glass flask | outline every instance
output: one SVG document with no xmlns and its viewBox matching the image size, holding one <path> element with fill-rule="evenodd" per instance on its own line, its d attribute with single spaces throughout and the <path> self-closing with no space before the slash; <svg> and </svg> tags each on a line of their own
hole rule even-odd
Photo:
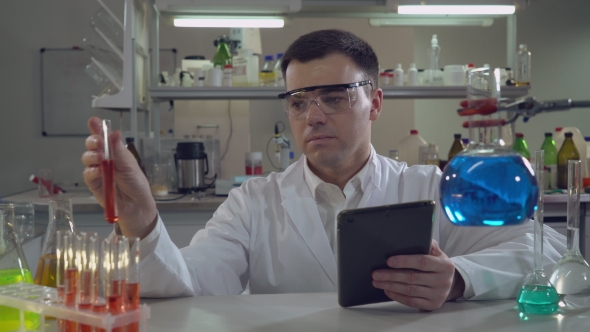
<svg viewBox="0 0 590 332">
<path fill-rule="evenodd" d="M 41 252 L 41 256 L 39 260 L 34 280 L 35 284 L 56 288 L 57 286 L 56 279 L 57 259 L 58 238 L 57 234 L 59 230 L 75 231 L 75 227 L 73 218 L 72 205 L 71 199 L 67 198 L 58 198 L 49 200 L 49 220 Z"/>
<path fill-rule="evenodd" d="M 466 149 L 459 153 L 448 163 L 442 176 L 440 187 L 440 197 L 442 208 L 450 222 L 458 226 L 502 226 L 520 224 L 532 216 L 537 203 L 538 187 L 531 165 L 528 161 L 505 144 L 501 137 L 502 127 L 506 122 L 495 112 L 500 95 L 500 69 L 479 68 L 470 70 L 468 74 L 467 97 L 466 105 L 468 109 L 478 110 L 479 114 L 470 115 L 468 121 L 462 125 L 469 128 L 470 142 Z M 493 115 L 478 115 L 482 113 Z"/>
<path fill-rule="evenodd" d="M 27 283 L 32 283 L 32 277 L 16 231 L 14 225 L 14 204 L 0 204 L 0 286 L 22 282 Z M 4 306 L 0 306 L 0 332 L 11 331 L 17 331 L 21 325 L 19 309 Z M 38 314 L 24 312 L 24 327 L 29 330 L 38 329 L 40 322 L 40 318 Z"/>
<path fill-rule="evenodd" d="M 567 250 L 561 259 L 557 262 L 552 271 L 550 279 L 556 290 L 567 307 L 585 307 L 590 306 L 590 267 L 583 257 L 579 249 L 580 203 L 580 190 L 582 181 L 580 171 L 580 166 L 581 162 L 578 160 L 568 160 L 568 192 L 567 215 Z"/>
<path fill-rule="evenodd" d="M 538 197 L 537 206 L 534 213 L 534 270 L 527 275 L 517 297 L 517 303 L 521 312 L 528 314 L 539 314 L 543 315 L 556 313 L 559 308 L 559 304 L 560 298 L 543 269 L 543 228 L 544 206 L 544 198 L 543 193 L 541 190 Z M 538 183 L 543 183 L 544 179 L 544 150 L 539 150 L 534 153 L 535 161 L 535 176 Z"/>
</svg>

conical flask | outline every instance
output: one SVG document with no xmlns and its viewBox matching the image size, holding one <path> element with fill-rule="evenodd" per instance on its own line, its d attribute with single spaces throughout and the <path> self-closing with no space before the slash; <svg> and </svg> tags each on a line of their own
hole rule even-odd
<svg viewBox="0 0 590 332">
<path fill-rule="evenodd" d="M 14 208 L 13 204 L 0 204 L 0 286 L 22 282 L 28 283 L 32 283 L 32 277 L 14 227 Z M 0 332 L 19 330 L 20 324 L 20 313 L 18 309 L 8 307 L 4 306 L 0 306 Z M 39 315 L 27 312 L 25 312 L 24 323 L 25 327 L 30 330 L 35 329 L 39 326 Z"/>
<path fill-rule="evenodd" d="M 579 247 L 580 234 L 579 230 L 580 226 L 580 191 L 582 180 L 581 181 L 580 166 L 581 162 L 578 160 L 568 160 L 568 192 L 567 215 L 567 250 L 563 256 L 556 264 L 553 269 L 550 280 L 567 308 L 571 308 L 590 307 L 590 267 L 581 254 Z"/>
<path fill-rule="evenodd" d="M 57 232 L 60 230 L 75 232 L 75 227 L 73 218 L 72 205 L 71 199 L 67 198 L 58 198 L 49 200 L 49 220 L 43 245 L 34 280 L 35 284 L 57 288 L 56 278 L 57 262 Z"/>
</svg>

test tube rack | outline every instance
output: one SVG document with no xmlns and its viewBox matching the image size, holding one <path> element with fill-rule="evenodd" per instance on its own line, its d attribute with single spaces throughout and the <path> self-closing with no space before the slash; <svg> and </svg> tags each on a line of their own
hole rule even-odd
<svg viewBox="0 0 590 332">
<path fill-rule="evenodd" d="M 104 329 L 108 332 L 111 332 L 113 328 L 121 327 L 132 323 L 139 322 L 141 332 L 147 330 L 147 321 L 150 317 L 150 307 L 145 304 L 140 305 L 139 309 L 115 315 L 108 313 L 99 313 L 88 310 L 81 310 L 75 307 L 68 307 L 58 302 L 57 289 L 38 285 L 23 283 L 17 283 L 4 286 L 0 286 L 0 305 L 18 309 L 20 310 L 21 329 L 24 329 L 24 312 L 40 313 L 40 322 L 39 331 L 45 332 L 45 316 L 49 316 L 79 323 Z"/>
</svg>

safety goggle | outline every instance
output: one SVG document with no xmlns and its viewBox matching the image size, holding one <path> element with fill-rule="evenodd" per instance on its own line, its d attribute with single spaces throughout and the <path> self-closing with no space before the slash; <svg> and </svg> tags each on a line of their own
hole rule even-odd
<svg viewBox="0 0 590 332">
<path fill-rule="evenodd" d="M 306 117 L 309 108 L 312 102 L 316 104 L 325 114 L 331 114 L 345 111 L 351 109 L 358 99 L 358 95 L 359 87 L 370 85 L 372 89 L 372 84 L 370 80 L 358 82 L 343 84 L 324 85 L 307 87 L 286 92 L 278 95 L 282 102 L 283 108 L 287 116 L 296 119 L 302 119 Z"/>
</svg>

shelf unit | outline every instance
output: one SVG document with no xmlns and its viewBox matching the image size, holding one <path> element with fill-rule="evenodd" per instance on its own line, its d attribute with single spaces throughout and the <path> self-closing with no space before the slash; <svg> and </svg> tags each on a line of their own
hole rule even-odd
<svg viewBox="0 0 590 332">
<path fill-rule="evenodd" d="M 278 99 L 278 94 L 285 91 L 284 87 L 173 87 L 158 87 L 150 89 L 150 95 L 153 101 L 158 102 L 162 102 L 172 100 L 211 100 L 222 99 L 233 100 L 237 99 L 258 100 L 271 100 Z M 388 86 L 382 87 L 384 99 L 460 99 L 466 97 L 466 86 L 442 86 L 438 87 L 426 86 L 409 86 L 397 87 Z M 530 87 L 516 87 L 508 86 L 502 88 L 502 97 L 509 98 L 516 98 L 526 96 Z"/>
</svg>

